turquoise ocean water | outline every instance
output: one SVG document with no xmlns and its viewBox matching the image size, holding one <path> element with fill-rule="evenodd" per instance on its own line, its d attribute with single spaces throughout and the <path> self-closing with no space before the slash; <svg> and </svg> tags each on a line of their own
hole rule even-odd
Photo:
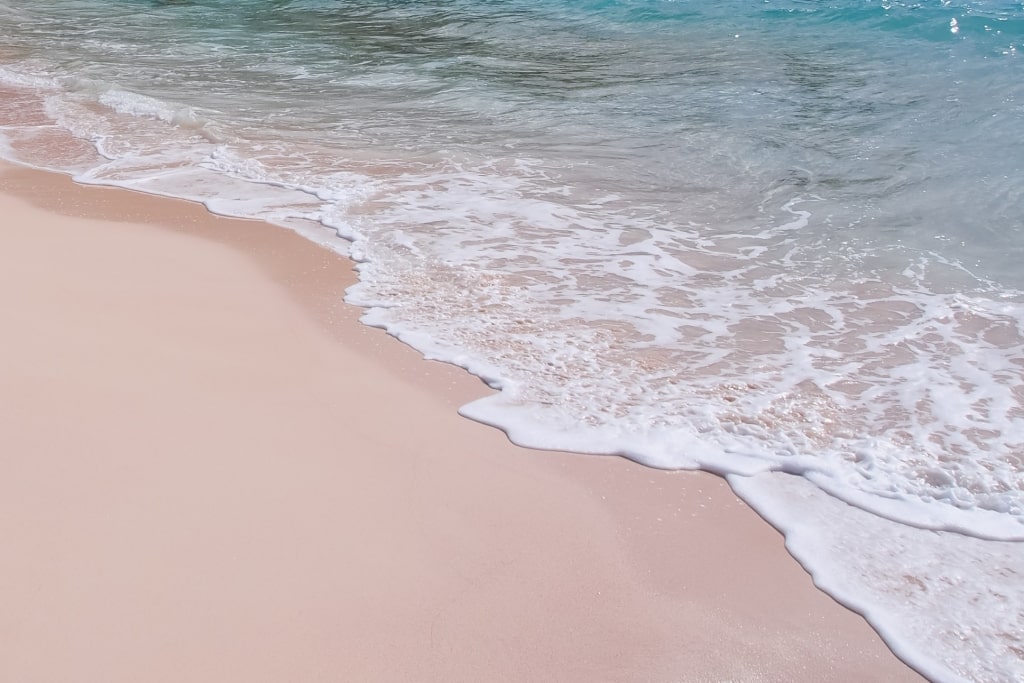
<svg viewBox="0 0 1024 683">
<path fill-rule="evenodd" d="M 1024 681 L 1024 97 L 1024 3 L 1004 0 L 721 0 L 532 0 L 332 0 L 0 0 L 0 152 L 9 159 L 73 174 L 77 180 L 199 200 L 217 213 L 264 218 L 348 254 L 360 263 L 360 281 L 347 296 L 367 309 L 366 318 L 431 356 L 464 366 L 502 391 L 461 409 L 466 416 L 500 427 L 521 444 L 627 456 L 652 467 L 705 469 L 725 475 L 736 491 L 786 534 L 789 548 L 828 593 L 865 615 L 900 657 L 935 681 Z"/>
</svg>

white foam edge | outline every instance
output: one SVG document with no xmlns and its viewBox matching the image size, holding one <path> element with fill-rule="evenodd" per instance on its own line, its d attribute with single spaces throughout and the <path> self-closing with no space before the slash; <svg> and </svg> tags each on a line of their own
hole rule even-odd
<svg viewBox="0 0 1024 683">
<path fill-rule="evenodd" d="M 746 476 L 770 471 L 802 476 L 827 494 L 847 504 L 896 523 L 924 530 L 953 532 L 983 540 L 1000 541 L 1024 541 L 1024 527 L 1018 517 L 976 508 L 962 510 L 942 502 L 928 503 L 912 498 L 889 498 L 841 484 L 813 457 L 792 457 L 781 463 L 752 454 L 725 450 L 718 444 L 705 443 L 699 436 L 672 431 L 620 435 L 615 429 L 589 429 L 587 440 L 582 440 L 579 433 L 539 429 L 537 421 L 530 419 L 530 411 L 511 404 L 500 395 L 482 398 L 461 407 L 459 411 L 463 416 L 504 431 L 514 443 L 530 448 L 621 455 L 644 465 L 664 469 L 699 469 L 724 476 L 736 474 Z M 501 379 L 491 379 L 486 382 L 500 392 L 505 386 Z M 472 364 L 461 359 L 456 364 L 479 376 Z M 442 356 L 435 360 L 450 361 Z"/>
<path fill-rule="evenodd" d="M 348 258 L 351 242 L 338 229 L 325 224 L 317 216 L 274 216 L 263 212 L 231 210 L 252 203 L 260 204 L 258 199 L 189 196 L 161 190 L 150 183 L 158 183 L 160 178 L 192 174 L 203 171 L 216 174 L 221 172 L 201 167 L 191 169 L 174 169 L 162 174 L 154 174 L 139 182 L 119 181 L 91 176 L 89 171 L 70 175 L 75 182 L 85 185 L 111 187 L 178 200 L 190 201 L 201 205 L 211 214 L 228 218 L 256 220 L 287 229 L 320 246 L 331 250 Z M 265 185 L 315 196 L 307 190 L 275 182 L 236 178 L 242 182 L 254 185 Z"/>
<path fill-rule="evenodd" d="M 878 634 L 899 659 L 931 681 L 946 683 L 972 683 L 944 665 L 911 641 L 911 635 L 904 635 L 894 611 L 887 611 L 884 604 L 874 604 L 851 581 L 843 579 L 845 566 L 822 549 L 822 544 L 816 537 L 823 532 L 820 525 L 815 525 L 793 505 L 792 495 L 783 499 L 772 489 L 772 477 L 783 476 L 802 480 L 797 474 L 773 473 L 768 477 L 750 476 L 731 474 L 725 477 L 733 491 L 768 523 L 782 533 L 787 551 L 808 573 L 817 587 L 845 607 L 862 616 Z M 827 533 L 841 533 L 839 529 L 829 524 Z M 803 481 L 815 491 L 820 491 L 812 482 Z M 838 500 L 838 505 L 849 505 Z"/>
<path fill-rule="evenodd" d="M 721 475 L 736 472 L 750 475 L 772 469 L 772 463 L 758 456 L 735 452 L 724 454 L 719 447 L 693 438 L 680 446 L 678 432 L 654 430 L 645 435 L 622 433 L 613 427 L 598 429 L 590 428 L 591 439 L 583 440 L 579 431 L 538 429 L 538 421 L 531 419 L 532 407 L 512 405 L 507 397 L 515 393 L 515 385 L 502 375 L 499 368 L 466 354 L 455 354 L 436 342 L 431 335 L 391 323 L 385 315 L 388 306 L 377 304 L 368 308 L 361 300 L 356 286 L 346 294 L 346 302 L 365 308 L 360 322 L 383 330 L 393 337 L 418 351 L 425 359 L 443 362 L 459 367 L 479 378 L 496 393 L 467 403 L 458 409 L 459 414 L 469 419 L 500 430 L 516 445 L 540 450 L 577 452 L 593 455 L 619 455 L 644 465 L 660 469 L 699 469 Z M 678 465 L 680 450 L 687 453 L 685 465 Z"/>
</svg>

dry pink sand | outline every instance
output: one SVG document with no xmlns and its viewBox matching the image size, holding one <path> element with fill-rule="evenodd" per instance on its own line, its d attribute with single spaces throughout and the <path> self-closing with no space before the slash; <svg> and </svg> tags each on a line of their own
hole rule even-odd
<svg viewBox="0 0 1024 683">
<path fill-rule="evenodd" d="M 282 230 L 259 223 L 214 218 L 198 206 L 121 191 L 80 187 L 61 176 L 3 166 L 0 176 L 0 681 L 7 682 L 510 681 L 921 681 L 893 656 L 863 620 L 823 595 L 784 550 L 782 538 L 710 474 L 653 471 L 623 460 L 529 451 L 510 445 L 502 433 L 457 417 L 455 406 L 486 391 L 478 381 L 455 368 L 427 362 L 383 333 L 356 324 L 358 311 L 338 303 L 351 274 L 349 262 Z"/>
</svg>

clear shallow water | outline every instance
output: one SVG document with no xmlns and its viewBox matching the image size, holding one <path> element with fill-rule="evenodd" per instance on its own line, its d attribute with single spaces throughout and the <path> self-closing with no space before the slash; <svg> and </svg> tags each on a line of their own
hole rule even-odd
<svg viewBox="0 0 1024 683">
<path fill-rule="evenodd" d="M 500 2 L 74 1 L 34 3 L 0 0 L 0 118 L 7 157 L 72 173 L 82 182 L 113 184 L 204 201 L 215 212 L 266 218 L 342 250 L 359 260 L 361 281 L 348 298 L 368 308 L 366 318 L 432 356 L 465 366 L 502 391 L 462 410 L 531 446 L 624 454 L 653 466 L 727 473 L 736 490 L 786 533 L 794 552 L 829 592 L 866 614 L 900 655 L 937 680 L 1011 680 L 1024 677 L 1024 577 L 992 569 L 1024 562 L 1024 252 L 1024 6 L 1019 2 L 715 2 Z M 878 591 L 878 576 L 905 576 L 925 587 L 910 607 L 898 587 Z M 946 587 L 949 572 L 961 577 L 955 599 Z"/>
</svg>

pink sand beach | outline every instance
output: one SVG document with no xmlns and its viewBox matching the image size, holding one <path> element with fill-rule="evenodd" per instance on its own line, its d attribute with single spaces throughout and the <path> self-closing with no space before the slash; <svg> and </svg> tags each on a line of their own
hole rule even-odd
<svg viewBox="0 0 1024 683">
<path fill-rule="evenodd" d="M 488 391 L 480 381 L 456 368 L 429 362 L 382 332 L 358 324 L 359 310 L 342 304 L 343 289 L 354 280 L 350 262 L 291 233 L 262 223 L 214 217 L 197 205 L 118 190 L 78 186 L 62 176 L 5 165 L 0 172 L 0 540 L 0 682 L 48 682 L 571 681 L 921 681 L 893 655 L 865 621 L 815 588 L 809 575 L 786 553 L 782 538 L 712 474 L 652 470 L 622 459 L 525 450 L 511 445 L 503 433 L 457 416 L 456 407 Z"/>
</svg>

